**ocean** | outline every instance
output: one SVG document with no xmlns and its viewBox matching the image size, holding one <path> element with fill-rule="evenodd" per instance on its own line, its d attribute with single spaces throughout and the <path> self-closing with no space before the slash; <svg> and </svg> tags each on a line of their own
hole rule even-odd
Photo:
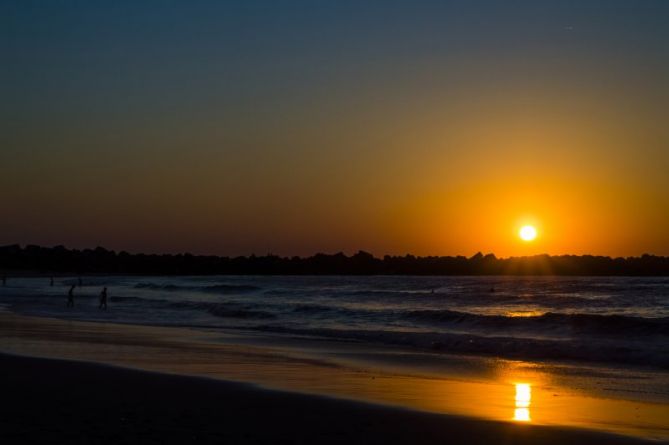
<svg viewBox="0 0 669 445">
<path fill-rule="evenodd" d="M 75 289 L 75 308 L 66 308 L 67 289 L 78 280 L 58 278 L 51 287 L 48 278 L 14 278 L 0 289 L 0 306 L 20 314 L 79 320 L 181 327 L 243 333 L 262 333 L 276 337 L 367 343 L 381 349 L 398 347 L 436 354 L 478 355 L 521 360 L 539 360 L 611 364 L 669 369 L 669 278 L 586 277 L 516 277 L 292 276 L 84 277 L 83 287 Z M 106 285 L 109 295 L 109 311 L 98 310 L 98 294 Z"/>
</svg>

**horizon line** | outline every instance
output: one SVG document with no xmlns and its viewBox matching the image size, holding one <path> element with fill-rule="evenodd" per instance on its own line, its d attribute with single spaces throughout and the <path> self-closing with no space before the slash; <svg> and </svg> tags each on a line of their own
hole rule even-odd
<svg viewBox="0 0 669 445">
<path fill-rule="evenodd" d="M 649 257 L 664 258 L 669 258 L 669 255 L 664 255 L 646 252 L 636 255 L 618 256 L 591 253 L 579 254 L 572 254 L 566 253 L 558 254 L 540 253 L 529 255 L 522 255 L 498 256 L 493 252 L 484 253 L 480 250 L 470 256 L 461 254 L 444 254 L 418 255 L 410 253 L 400 254 L 387 254 L 379 255 L 360 249 L 350 255 L 341 250 L 332 253 L 323 251 L 319 251 L 306 255 L 279 255 L 269 252 L 262 254 L 254 253 L 233 255 L 193 253 L 188 251 L 182 251 L 174 253 L 162 252 L 147 252 L 110 249 L 99 245 L 94 247 L 71 248 L 61 244 L 49 246 L 27 243 L 0 244 L 0 251 L 17 247 L 24 251 L 29 248 L 50 249 L 56 249 L 61 248 L 66 250 L 79 252 L 101 250 L 119 255 L 120 254 L 154 256 L 180 256 L 231 258 L 249 258 L 253 257 L 260 258 L 274 257 L 284 259 L 291 259 L 295 258 L 304 259 L 312 258 L 320 255 L 329 256 L 336 256 L 341 255 L 350 258 L 360 255 L 370 256 L 376 259 L 382 260 L 386 257 L 397 258 L 413 257 L 417 258 L 463 258 L 470 260 L 478 257 L 482 258 L 491 258 L 495 260 L 530 259 L 530 258 L 547 257 L 557 258 L 562 257 L 587 257 L 617 259 L 629 259 Z"/>
</svg>

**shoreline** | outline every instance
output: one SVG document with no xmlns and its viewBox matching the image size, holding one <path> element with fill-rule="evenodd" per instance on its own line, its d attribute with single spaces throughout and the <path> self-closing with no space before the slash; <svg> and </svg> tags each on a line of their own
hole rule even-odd
<svg viewBox="0 0 669 445">
<path fill-rule="evenodd" d="M 0 410 L 2 442 L 41 443 L 50 442 L 73 443 L 305 443 L 339 444 L 344 443 L 399 443 L 434 444 L 448 442 L 466 444 L 500 442 L 519 444 L 539 443 L 546 444 L 631 444 L 658 443 L 580 429 L 515 424 L 428 413 L 339 399 L 262 389 L 255 386 L 212 379 L 157 373 L 100 364 L 9 355 L 2 353 L 0 361 L 5 376 L 0 382 L 4 402 Z"/>
<path fill-rule="evenodd" d="M 470 375 L 457 378 L 411 375 L 401 371 L 393 372 L 356 363 L 350 365 L 280 347 L 265 347 L 235 342 L 240 339 L 231 336 L 229 343 L 219 342 L 227 334 L 182 328 L 162 328 L 148 326 L 62 320 L 0 313 L 0 351 L 27 356 L 82 361 L 175 375 L 207 377 L 223 381 L 247 382 L 267 389 L 345 399 L 423 412 L 460 416 L 478 421 L 501 421 L 523 427 L 542 425 L 553 427 L 577 427 L 636 437 L 669 440 L 669 430 L 666 425 L 669 417 L 669 406 L 665 404 L 598 398 L 584 394 L 570 393 L 531 374 L 532 364 L 522 364 L 517 368 L 512 368 L 496 382 L 483 382 Z M 520 422 L 514 407 L 513 383 L 523 381 L 533 384 L 532 407 L 527 411 L 528 423 Z"/>
</svg>

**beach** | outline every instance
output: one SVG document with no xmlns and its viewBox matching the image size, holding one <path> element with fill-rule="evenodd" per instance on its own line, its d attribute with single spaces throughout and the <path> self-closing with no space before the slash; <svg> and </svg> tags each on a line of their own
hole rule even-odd
<svg viewBox="0 0 669 445">
<path fill-rule="evenodd" d="M 619 428 L 620 435 L 612 435 L 592 428 L 537 425 L 514 418 L 513 392 L 498 394 L 495 385 L 463 380 L 452 380 L 387 372 L 375 367 L 347 366 L 288 351 L 283 346 L 263 347 L 236 343 L 233 336 L 224 343 L 211 341 L 212 336 L 220 340 L 220 333 L 209 333 L 187 329 L 68 321 L 2 313 L 0 317 L 0 346 L 3 374 L 2 443 L 380 443 L 585 443 L 643 443 L 642 436 L 652 436 L 653 428 Z M 609 410 L 611 419 L 616 419 L 614 412 L 625 408 L 625 401 L 609 401 L 584 398 L 565 398 L 556 409 L 583 406 L 584 411 Z M 649 425 L 661 426 L 666 420 L 666 405 L 638 402 L 631 409 L 648 417 Z M 537 393 L 531 411 L 536 419 L 546 408 Z M 466 415 L 445 415 L 460 404 L 475 408 Z M 507 421 L 485 420 L 500 409 Z M 509 397 L 509 404 L 501 404 L 497 397 Z"/>
<path fill-rule="evenodd" d="M 3 374 L 0 386 L 3 396 L 0 412 L 2 425 L 0 435 L 3 443 L 112 443 L 119 444 L 142 443 L 219 443 L 282 444 L 317 443 L 330 444 L 353 443 L 377 444 L 396 443 L 431 444 L 455 443 L 550 444 L 645 443 L 642 441 L 585 431 L 490 422 L 410 411 L 328 398 L 259 389 L 250 385 L 205 379 L 146 372 L 80 362 L 21 357 L 2 354 L 0 358 Z"/>
</svg>

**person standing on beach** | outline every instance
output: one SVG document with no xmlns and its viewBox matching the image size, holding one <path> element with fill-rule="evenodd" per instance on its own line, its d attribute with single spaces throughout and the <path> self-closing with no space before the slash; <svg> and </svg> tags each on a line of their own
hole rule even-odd
<svg viewBox="0 0 669 445">
<path fill-rule="evenodd" d="M 2 277 L 2 285 L 5 286 L 6 284 L 7 277 L 4 274 Z"/>
<path fill-rule="evenodd" d="M 102 309 L 107 310 L 107 286 L 106 288 L 105 286 L 100 295 L 100 300 L 99 309 Z"/>
<path fill-rule="evenodd" d="M 67 307 L 74 307 L 74 290 L 76 286 L 75 284 L 72 284 L 70 289 L 69 290 L 68 294 Z"/>
<path fill-rule="evenodd" d="M 52 276 L 50 279 L 50 286 L 53 287 L 54 285 L 54 279 Z"/>
</svg>

